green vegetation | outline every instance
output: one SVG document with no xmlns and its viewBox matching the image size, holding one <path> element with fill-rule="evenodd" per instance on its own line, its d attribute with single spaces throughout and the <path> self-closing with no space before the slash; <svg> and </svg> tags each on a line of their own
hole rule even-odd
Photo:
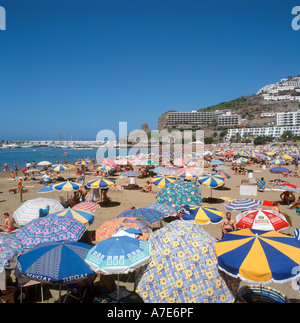
<svg viewBox="0 0 300 323">
<path fill-rule="evenodd" d="M 246 106 L 251 104 L 246 97 L 243 96 L 238 98 L 237 99 L 226 102 L 219 103 L 219 104 L 202 109 L 199 109 L 198 112 L 205 112 L 217 110 L 222 110 L 227 109 L 234 110 L 245 107 Z"/>
</svg>

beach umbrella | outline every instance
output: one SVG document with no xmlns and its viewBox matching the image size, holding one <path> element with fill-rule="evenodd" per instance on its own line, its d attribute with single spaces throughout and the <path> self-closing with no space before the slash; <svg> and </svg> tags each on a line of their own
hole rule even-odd
<svg viewBox="0 0 300 323">
<path fill-rule="evenodd" d="M 150 256 L 150 246 L 149 242 L 125 236 L 120 236 L 116 237 L 111 237 L 101 241 L 94 246 L 88 253 L 85 260 L 96 273 L 101 273 L 106 275 L 115 274 L 126 274 L 147 263 Z"/>
<path fill-rule="evenodd" d="M 131 161 L 130 161 L 126 159 L 122 160 L 119 162 L 119 165 L 131 165 L 132 164 Z"/>
<path fill-rule="evenodd" d="M 113 236 L 121 231 L 124 231 L 129 229 L 133 229 L 140 230 L 141 234 L 138 237 L 138 239 L 143 240 L 148 240 L 152 231 L 149 223 L 143 220 L 138 218 L 127 217 L 117 218 L 105 222 L 96 230 L 95 237 L 95 241 L 99 242 Z"/>
<path fill-rule="evenodd" d="M 158 165 L 159 163 L 159 161 L 155 160 L 148 160 L 147 163 L 149 165 Z"/>
<path fill-rule="evenodd" d="M 198 223 L 203 225 L 211 223 L 216 224 L 222 222 L 223 218 L 223 212 L 219 211 L 216 209 L 209 206 L 201 205 L 200 206 L 194 205 L 185 205 L 183 208 L 184 212 L 181 217 L 182 220 L 194 220 Z"/>
<path fill-rule="evenodd" d="M 220 165 L 224 164 L 224 162 L 220 160 L 213 160 L 209 163 L 212 165 Z"/>
<path fill-rule="evenodd" d="M 191 172 L 185 171 L 187 172 L 181 173 L 182 174 L 178 175 L 178 178 L 185 179 L 189 179 L 197 177 L 197 174 Z"/>
<path fill-rule="evenodd" d="M 262 157 L 262 160 L 267 161 L 272 161 L 273 159 L 273 158 L 269 156 L 266 156 Z"/>
<path fill-rule="evenodd" d="M 273 165 L 278 165 L 283 164 L 286 162 L 282 159 L 275 159 L 270 163 Z"/>
<path fill-rule="evenodd" d="M 24 248 L 29 249 L 41 243 L 45 242 L 66 240 L 71 241 L 78 241 L 86 230 L 86 226 L 77 220 L 70 217 L 57 216 L 53 215 L 48 215 L 44 217 L 38 218 L 33 220 L 27 224 L 15 234 L 22 242 Z"/>
<path fill-rule="evenodd" d="M 284 167 L 275 167 L 268 170 L 273 173 L 280 173 L 287 172 L 290 170 Z"/>
<path fill-rule="evenodd" d="M 153 185 L 157 186 L 161 188 L 165 186 L 166 184 L 173 183 L 177 180 L 177 177 L 173 176 L 170 175 L 170 176 L 159 175 L 153 178 Z"/>
<path fill-rule="evenodd" d="M 288 228 L 289 224 L 285 217 L 281 214 L 271 210 L 263 209 L 251 209 L 253 210 L 246 211 L 239 214 L 235 217 L 237 227 L 243 229 L 247 228 L 265 231 L 279 231 Z"/>
<path fill-rule="evenodd" d="M 224 180 L 225 180 L 222 176 L 214 174 L 203 174 L 198 178 L 198 182 L 202 185 L 212 188 L 216 188 L 221 186 L 224 185 Z"/>
<path fill-rule="evenodd" d="M 134 218 L 139 218 L 151 224 L 152 224 L 163 221 L 164 217 L 164 215 L 160 212 L 157 211 L 153 209 L 145 208 L 137 208 L 133 209 L 130 209 L 118 215 L 117 218 L 127 217 Z"/>
<path fill-rule="evenodd" d="M 221 166 L 218 166 L 214 169 L 219 172 L 227 171 L 231 171 L 231 168 L 227 166 L 223 165 L 219 165 Z"/>
<path fill-rule="evenodd" d="M 81 202 L 77 204 L 72 207 L 73 210 L 79 210 L 89 212 L 95 212 L 100 206 L 99 204 L 92 202 L 84 201 L 86 202 Z"/>
<path fill-rule="evenodd" d="M 97 169 L 104 171 L 110 171 L 114 170 L 114 167 L 108 165 L 104 165 L 100 167 Z"/>
<path fill-rule="evenodd" d="M 300 272 L 293 270 L 300 266 L 300 244 L 295 238 L 273 231 L 264 231 L 249 229 L 243 229 L 234 232 L 226 233 L 223 239 L 215 244 L 215 249 L 218 261 L 218 267 L 223 271 L 234 277 L 250 282 L 263 284 L 272 282 L 277 283 L 284 283 L 299 277 Z"/>
<path fill-rule="evenodd" d="M 18 258 L 17 269 L 26 277 L 31 280 L 33 279 L 44 283 L 67 284 L 76 282 L 94 275 L 94 272 L 84 260 L 89 251 L 92 247 L 84 243 L 69 241 L 53 241 L 51 242 L 41 243 L 30 250 Z"/>
<path fill-rule="evenodd" d="M 56 190 L 53 188 L 53 184 L 50 184 L 43 187 L 43 188 L 38 191 L 38 193 L 46 193 L 53 192 Z"/>
<path fill-rule="evenodd" d="M 136 279 L 136 291 L 145 303 L 222 303 L 233 302 L 239 286 L 239 281 L 228 276 L 223 273 L 218 271 L 214 247 L 216 239 L 201 228 L 201 226 L 194 221 L 173 221 L 162 228 L 152 233 L 149 239 L 151 246 L 151 258 L 146 266 L 137 270 Z"/>
<path fill-rule="evenodd" d="M 157 193 L 157 204 L 166 204 L 172 206 L 177 212 L 180 206 L 190 204 L 194 205 L 198 205 L 202 204 L 201 193 L 201 189 L 191 182 L 187 181 L 176 181 L 176 182 L 168 184 Z"/>
<path fill-rule="evenodd" d="M 133 271 L 141 266 L 145 265 L 148 261 L 150 257 L 150 244 L 149 242 L 125 236 L 120 236 L 116 237 L 111 237 L 101 241 L 94 246 L 88 253 L 85 260 L 88 264 L 96 273 L 100 273 L 105 275 L 116 274 L 118 275 L 118 300 L 119 298 L 119 274 L 126 274 Z"/>
<path fill-rule="evenodd" d="M 1 272 L 1 268 L 10 269 L 13 265 L 14 267 L 15 261 L 16 261 L 18 256 L 22 254 L 23 250 L 23 246 L 21 240 L 13 235 L 8 235 L 0 234 L 0 270 Z"/>
<path fill-rule="evenodd" d="M 94 214 L 85 211 L 68 208 L 69 209 L 66 209 L 50 213 L 50 215 L 59 216 L 65 216 L 73 218 L 85 225 L 89 225 L 93 224 L 94 220 Z"/>
<path fill-rule="evenodd" d="M 254 199 L 246 198 L 239 198 L 241 199 L 237 199 L 227 204 L 225 204 L 225 208 L 230 211 L 244 211 L 257 208 L 261 206 L 263 203 L 262 201 Z"/>
<path fill-rule="evenodd" d="M 177 214 L 176 210 L 171 206 L 166 204 L 153 204 L 146 207 L 147 208 L 152 209 L 157 211 L 163 214 L 164 218 L 171 216 L 176 216 Z"/>
<path fill-rule="evenodd" d="M 293 158 L 289 155 L 287 154 L 285 154 L 281 156 L 281 158 L 290 160 L 291 159 Z"/>
<path fill-rule="evenodd" d="M 67 182 L 61 182 L 63 183 L 53 185 L 54 190 L 59 191 L 68 191 L 66 192 L 73 191 L 77 191 L 80 187 L 82 185 L 69 181 L 65 181 Z"/>
<path fill-rule="evenodd" d="M 86 166 L 90 164 L 90 162 L 88 161 L 83 160 L 76 162 L 75 165 L 80 166 Z"/>
<path fill-rule="evenodd" d="M 218 172 L 215 174 L 224 178 L 224 179 L 228 179 L 232 177 L 227 173 L 225 172 Z"/>
<path fill-rule="evenodd" d="M 39 210 L 42 209 L 46 209 L 49 205 L 49 212 L 53 212 L 64 209 L 63 208 L 63 207 L 58 201 L 54 199 L 44 198 L 39 198 L 35 199 L 29 200 L 25 202 L 13 213 L 13 217 L 17 223 L 21 226 L 25 225 L 26 224 L 35 219 L 39 218 Z"/>
<path fill-rule="evenodd" d="M 239 158 L 233 162 L 234 165 L 239 164 L 243 164 L 248 162 L 248 159 L 242 157 L 240 158 Z"/>
<path fill-rule="evenodd" d="M 157 167 L 156 166 L 153 170 L 154 173 L 159 173 L 167 168 L 160 166 Z"/>
<path fill-rule="evenodd" d="M 38 163 L 37 166 L 47 166 L 52 165 L 52 163 L 48 161 L 42 161 Z"/>
<path fill-rule="evenodd" d="M 177 176 L 178 174 L 177 170 L 173 168 L 166 168 L 162 170 L 161 170 L 157 176 L 173 176 L 173 175 Z"/>
<path fill-rule="evenodd" d="M 57 172 L 62 172 L 68 170 L 69 168 L 68 166 L 61 164 L 58 164 L 54 165 L 50 168 L 53 170 Z"/>
<path fill-rule="evenodd" d="M 124 171 L 126 172 L 122 172 L 120 175 L 120 178 L 124 178 L 133 177 L 140 176 L 141 174 L 141 172 L 135 171 Z"/>
<path fill-rule="evenodd" d="M 118 166 L 116 162 L 110 159 L 104 159 L 102 162 L 102 164 L 107 165 L 114 167 Z"/>
<path fill-rule="evenodd" d="M 115 185 L 115 181 L 101 178 L 100 179 L 92 180 L 88 182 L 87 182 L 86 186 L 89 188 L 104 188 L 111 187 Z"/>
</svg>

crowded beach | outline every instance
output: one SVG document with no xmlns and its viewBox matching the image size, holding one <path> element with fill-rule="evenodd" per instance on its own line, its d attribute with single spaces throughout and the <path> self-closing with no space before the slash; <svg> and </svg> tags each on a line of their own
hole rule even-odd
<svg viewBox="0 0 300 323">
<path fill-rule="evenodd" d="M 44 160 L 27 162 L 23 168 L 4 166 L 1 175 L 0 210 L 2 217 L 0 240 L 2 247 L 0 255 L 1 281 L 1 302 L 14 303 L 118 303 L 154 303 L 251 302 L 246 296 L 257 289 L 258 301 L 273 302 L 299 302 L 299 290 L 297 286 L 298 272 L 294 269 L 300 265 L 300 193 L 298 167 L 300 152 L 296 146 L 260 146 L 238 147 L 219 145 L 206 145 L 203 152 L 180 156 L 171 155 L 170 164 L 164 164 L 161 156 L 142 154 L 98 161 L 94 158 L 78 160 L 73 164 L 58 160 L 56 165 Z M 70 256 L 63 259 L 62 254 Z"/>
</svg>

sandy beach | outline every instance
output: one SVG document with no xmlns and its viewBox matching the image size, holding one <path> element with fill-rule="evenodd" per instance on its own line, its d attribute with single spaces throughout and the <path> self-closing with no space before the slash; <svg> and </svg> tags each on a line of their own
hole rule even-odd
<svg viewBox="0 0 300 323">
<path fill-rule="evenodd" d="M 216 200 L 216 203 L 210 205 L 225 213 L 225 203 L 226 198 L 255 198 L 264 201 L 273 201 L 280 200 L 279 196 L 282 191 L 274 191 L 275 187 L 268 181 L 278 178 L 284 179 L 292 184 L 299 185 L 299 179 L 294 177 L 283 178 L 282 174 L 273 174 L 267 169 L 263 169 L 258 166 L 247 166 L 247 169 L 253 169 L 253 178 L 259 178 L 264 177 L 266 183 L 270 190 L 258 191 L 257 196 L 241 196 L 239 186 L 243 178 L 248 180 L 248 175 L 234 175 L 233 170 L 227 173 L 232 174 L 231 178 L 226 180 L 225 185 L 226 189 L 222 190 L 213 190 L 212 195 Z M 94 223 L 88 229 L 88 231 L 94 231 L 102 224 L 106 221 L 115 218 L 121 213 L 127 210 L 133 206 L 137 208 L 141 207 L 145 207 L 156 202 L 156 194 L 146 193 L 140 192 L 136 190 L 130 190 L 110 188 L 108 194 L 110 201 L 107 206 L 103 206 L 96 210 Z M 17 181 L 8 180 L 9 173 L 1 173 L 0 178 L 0 214 L 2 216 L 5 211 L 12 215 L 15 210 L 22 204 L 19 194 L 9 195 L 8 190 L 17 187 Z M 43 194 L 36 193 L 44 186 L 34 181 L 28 181 L 23 184 L 28 188 L 28 192 L 23 194 L 23 201 L 40 197 L 45 197 L 54 198 L 58 200 L 66 198 L 66 192 L 58 192 Z M 281 284 L 269 284 L 269 286 L 283 292 L 286 296 L 295 301 L 300 298 L 299 291 L 292 289 L 292 282 Z M 293 235 L 295 228 L 300 228 L 300 217 L 296 214 L 295 210 L 290 210 L 282 204 L 281 208 L 292 218 L 292 226 L 282 232 Z M 220 239 L 222 235 L 221 228 L 221 224 L 209 224 L 201 227 L 215 238 Z M 44 303 L 50 303 L 57 302 L 58 296 L 58 290 L 49 288 L 44 298 Z M 200 185 L 202 192 L 202 198 L 208 198 L 211 194 L 211 189 Z M 113 177 L 118 185 L 129 184 L 129 178 Z M 149 178 L 136 178 L 136 182 L 140 187 L 144 187 Z M 120 285 L 126 286 L 128 290 L 132 291 L 134 287 L 134 283 L 125 283 L 121 281 Z M 90 171 L 86 176 L 86 182 L 95 178 Z M 233 219 L 239 212 L 232 211 Z M 291 164 L 288 168 L 294 171 L 294 166 Z M 155 192 L 161 189 L 153 186 Z M 300 193 L 295 193 L 296 201 Z M 210 172 L 211 167 L 203 169 Z M 70 175 L 75 178 L 75 174 L 71 172 Z M 0 222 L 4 222 L 4 218 L 0 218 Z M 231 166 L 229 162 L 224 165 Z M 242 281 L 241 286 L 246 285 Z M 35 302 L 41 302 L 38 298 Z"/>
</svg>

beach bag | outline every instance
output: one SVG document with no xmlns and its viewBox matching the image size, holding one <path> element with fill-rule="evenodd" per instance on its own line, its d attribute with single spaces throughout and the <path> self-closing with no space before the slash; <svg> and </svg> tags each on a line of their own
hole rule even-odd
<svg viewBox="0 0 300 323">
<path fill-rule="evenodd" d="M 42 217 L 44 217 L 49 214 L 50 205 L 49 207 L 49 205 L 44 209 L 39 209 L 39 215 L 40 219 Z"/>
<path fill-rule="evenodd" d="M 300 216 L 300 208 L 299 208 L 297 209 L 296 210 L 296 214 Z"/>
</svg>

